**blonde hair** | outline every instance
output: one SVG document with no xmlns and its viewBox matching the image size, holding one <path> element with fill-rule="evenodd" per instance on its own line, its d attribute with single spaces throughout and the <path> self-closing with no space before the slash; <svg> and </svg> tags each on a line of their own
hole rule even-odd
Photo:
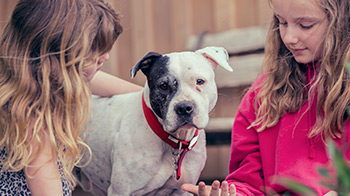
<svg viewBox="0 0 350 196">
<path fill-rule="evenodd" d="M 97 57 L 109 51 L 122 31 L 118 16 L 110 5 L 101 0 L 20 0 L 13 12 L 10 22 L 5 26 L 0 41 L 0 149 L 5 148 L 8 155 L 5 160 L 1 160 L 4 169 L 18 171 L 29 166 L 30 162 L 35 159 L 42 147 L 42 134 L 49 134 L 52 153 L 56 154 L 62 163 L 64 176 L 68 179 L 72 187 L 76 186 L 72 173 L 73 167 L 79 160 L 85 149 L 91 151 L 79 136 L 80 131 L 84 128 L 90 116 L 90 100 L 91 94 L 88 82 L 84 76 L 84 70 L 96 62 Z M 34 140 L 41 145 L 38 150 L 34 150 L 32 144 Z"/>
<path fill-rule="evenodd" d="M 343 123 L 348 117 L 346 113 L 350 100 L 350 88 L 349 75 L 345 69 L 346 51 L 349 51 L 350 37 L 350 14 L 349 1 L 337 0 L 319 0 L 320 6 L 325 13 L 329 22 L 329 27 L 324 39 L 324 47 L 317 76 L 313 79 L 315 81 L 311 87 L 307 86 L 307 82 L 304 74 L 305 70 L 295 60 L 282 41 L 279 31 L 278 19 L 274 16 L 272 20 L 267 38 L 265 51 L 266 55 L 264 64 L 265 76 L 262 82 L 257 88 L 259 88 L 255 105 L 257 117 L 251 126 L 258 126 L 258 131 L 261 131 L 268 127 L 274 126 L 285 113 L 298 111 L 303 104 L 309 100 L 311 103 L 317 88 L 317 117 L 316 124 L 309 134 L 309 138 L 320 134 L 325 138 L 336 138 L 340 136 L 339 133 L 343 128 Z"/>
</svg>

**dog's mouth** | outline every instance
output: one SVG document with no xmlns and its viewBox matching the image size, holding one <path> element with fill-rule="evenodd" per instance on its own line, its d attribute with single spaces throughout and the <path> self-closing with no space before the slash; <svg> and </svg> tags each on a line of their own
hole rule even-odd
<svg viewBox="0 0 350 196">
<path fill-rule="evenodd" d="M 195 124 L 191 123 L 185 123 L 178 125 L 175 129 L 169 132 L 172 135 L 177 138 L 181 140 L 186 141 L 190 139 L 191 133 L 195 133 L 193 132 L 197 129 L 199 129 Z"/>
<path fill-rule="evenodd" d="M 168 118 L 171 120 L 166 119 L 163 123 L 164 128 L 168 133 L 175 134 L 180 131 L 181 132 L 187 132 L 192 131 L 196 129 L 201 130 L 199 129 L 204 129 L 207 124 L 207 116 L 205 115 L 193 115 L 189 117 L 176 116 L 175 118 Z"/>
<path fill-rule="evenodd" d="M 184 124 L 177 129 L 188 129 L 186 130 L 191 129 L 195 129 L 193 128 L 198 129 L 198 127 L 196 125 L 192 124 L 184 123 L 186 124 Z"/>
<path fill-rule="evenodd" d="M 202 129 L 198 127 L 198 126 L 191 122 L 183 122 L 183 123 L 178 125 L 172 130 L 169 132 L 174 133 L 180 131 L 187 131 L 195 129 Z"/>
</svg>

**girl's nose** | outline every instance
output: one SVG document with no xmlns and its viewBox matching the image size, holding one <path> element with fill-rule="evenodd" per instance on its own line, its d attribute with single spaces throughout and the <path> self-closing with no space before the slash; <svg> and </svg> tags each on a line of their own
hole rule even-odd
<svg viewBox="0 0 350 196">
<path fill-rule="evenodd" d="M 298 42 L 298 36 L 297 29 L 295 29 L 291 27 L 287 27 L 285 30 L 284 39 L 283 38 L 284 43 L 288 45 L 289 44 L 294 44 Z"/>
</svg>

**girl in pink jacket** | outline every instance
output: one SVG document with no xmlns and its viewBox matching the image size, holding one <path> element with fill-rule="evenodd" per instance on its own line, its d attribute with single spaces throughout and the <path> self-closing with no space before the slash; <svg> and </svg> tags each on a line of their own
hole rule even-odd
<svg viewBox="0 0 350 196">
<path fill-rule="evenodd" d="M 323 178 L 318 171 L 319 168 L 332 170 L 332 161 L 327 152 L 327 141 L 332 140 L 339 146 L 344 146 L 349 140 L 350 131 L 349 116 L 346 111 L 350 104 L 350 78 L 345 68 L 346 60 L 350 60 L 350 0 L 269 0 L 274 13 L 267 40 L 264 67 L 265 72 L 252 86 L 243 99 L 236 115 L 232 131 L 231 153 L 229 167 L 229 173 L 220 190 L 220 182 L 216 181 L 211 186 L 207 186 L 202 182 L 197 186 L 186 184 L 182 188 L 187 191 L 200 195 L 269 195 L 274 193 L 280 195 L 289 191 L 279 184 L 279 177 L 287 177 L 310 187 L 316 191 L 318 195 L 332 195 L 336 193 L 321 184 Z M 346 156 L 350 161 L 350 155 L 346 152 Z"/>
</svg>

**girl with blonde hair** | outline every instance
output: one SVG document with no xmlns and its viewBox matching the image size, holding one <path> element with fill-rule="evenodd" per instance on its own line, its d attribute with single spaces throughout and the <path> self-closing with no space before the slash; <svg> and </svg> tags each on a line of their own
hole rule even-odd
<svg viewBox="0 0 350 196">
<path fill-rule="evenodd" d="M 202 182 L 197 186 L 184 184 L 183 189 L 200 195 L 242 195 L 255 195 L 286 194 L 289 190 L 279 184 L 279 177 L 284 177 L 294 180 L 312 188 L 320 195 L 331 195 L 335 193 L 321 184 L 322 176 L 318 171 L 319 168 L 333 170 L 331 157 L 327 153 L 327 141 L 332 140 L 340 146 L 347 146 L 350 134 L 349 114 L 347 112 L 350 102 L 350 80 L 345 68 L 347 57 L 346 53 L 350 50 L 350 1 L 346 0 L 269 0 L 274 12 L 274 16 L 270 27 L 265 49 L 266 57 L 264 64 L 264 73 L 252 86 L 244 97 L 236 114 L 232 132 L 231 152 L 229 166 L 229 173 L 220 190 L 220 182 L 216 181 L 211 186 L 207 186 Z M 346 150 L 346 157 L 350 160 L 350 153 Z"/>
<path fill-rule="evenodd" d="M 109 57 L 108 53 L 122 30 L 118 16 L 110 5 L 101 0 L 19 0 L 12 14 L 11 20 L 4 28 L 0 41 L 0 195 L 70 195 L 75 183 L 72 173 L 73 168 L 79 161 L 83 152 L 90 149 L 79 136 L 80 131 L 85 127 L 90 115 L 90 99 L 91 95 L 90 82 L 95 74 Z M 109 95 L 114 94 L 113 90 L 103 91 L 99 89 L 104 81 L 115 80 L 112 76 L 101 72 L 92 86 L 101 95 Z M 130 85 L 129 92 L 134 86 L 124 81 L 121 85 Z M 108 89 L 110 82 L 106 82 L 104 89 Z"/>
</svg>

